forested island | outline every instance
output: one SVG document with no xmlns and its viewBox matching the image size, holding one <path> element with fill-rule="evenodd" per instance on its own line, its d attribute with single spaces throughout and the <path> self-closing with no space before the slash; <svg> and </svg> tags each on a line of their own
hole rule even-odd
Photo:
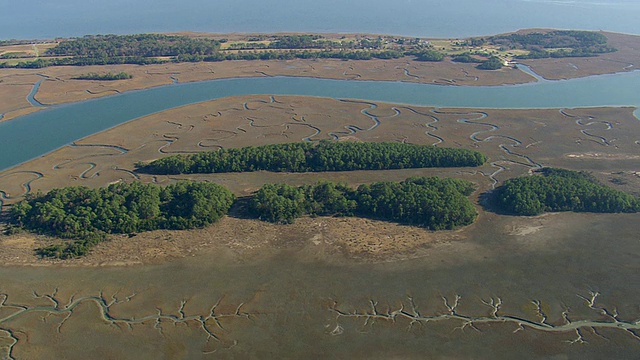
<svg viewBox="0 0 640 360">
<path fill-rule="evenodd" d="M 473 167 L 480 166 L 486 162 L 486 156 L 476 151 L 456 148 L 443 148 L 426 145 L 418 145 L 402 143 L 343 142 L 323 140 L 318 143 L 306 142 L 279 144 L 204 152 L 188 155 L 175 155 L 156 160 L 148 164 L 137 164 L 139 171 L 152 174 L 182 174 L 263 171 L 284 172 L 310 172 L 399 169 L 409 168 L 452 167 Z"/>
<path fill-rule="evenodd" d="M 63 259 L 86 255 L 92 247 L 105 240 L 108 234 L 129 234 L 160 229 L 179 230 L 205 227 L 215 222 L 228 213 L 235 200 L 234 195 L 227 189 L 217 184 L 187 181 L 182 181 L 163 187 L 138 182 L 113 184 L 105 188 L 69 187 L 53 190 L 46 194 L 36 193 L 13 205 L 8 214 L 14 230 L 21 228 L 37 233 L 62 238 L 70 241 L 37 249 L 37 255 Z M 475 208 L 467 197 L 475 190 L 475 185 L 465 180 L 417 177 L 408 179 L 400 183 L 382 182 L 361 186 L 354 190 L 345 185 L 326 182 L 299 187 L 282 184 L 269 184 L 262 187 L 249 201 L 248 213 L 256 218 L 276 223 L 291 223 L 296 218 L 304 215 L 321 216 L 359 216 L 425 227 L 434 230 L 451 229 L 472 223 L 477 215 Z"/>
<path fill-rule="evenodd" d="M 464 180 L 448 178 L 442 179 L 435 177 L 415 177 L 399 183 L 391 182 L 380 182 L 361 186 L 354 190 L 343 184 L 335 184 L 331 182 L 322 182 L 315 185 L 296 187 L 285 184 L 272 184 L 263 186 L 250 201 L 249 212 L 259 219 L 277 223 L 292 223 L 295 218 L 305 215 L 320 216 L 357 216 L 419 226 L 434 230 L 450 229 L 471 224 L 477 216 L 475 208 L 467 197 L 476 189 L 474 184 Z"/>
<path fill-rule="evenodd" d="M 537 175 L 522 177 L 506 180 L 504 184 L 496 189 L 493 195 L 498 209 L 511 214 L 532 216 L 547 212 L 570 211 L 580 212 L 627 213 L 640 211 L 640 200 L 632 195 L 605 186 L 599 183 L 594 177 L 587 173 L 553 168 L 543 168 Z"/>
<path fill-rule="evenodd" d="M 65 244 L 59 244 L 37 249 L 38 254 L 45 257 L 67 258 L 85 255 L 89 249 L 105 239 L 106 234 L 123 234 L 162 229 L 187 229 L 201 227 L 211 224 L 227 213 L 235 198 L 229 190 L 217 184 L 182 181 L 165 187 L 137 182 L 113 184 L 106 188 L 90 189 L 86 187 L 69 187 L 53 190 L 46 194 L 27 195 L 26 199 L 12 206 L 9 216 L 13 224 L 38 233 L 74 240 Z"/>
</svg>

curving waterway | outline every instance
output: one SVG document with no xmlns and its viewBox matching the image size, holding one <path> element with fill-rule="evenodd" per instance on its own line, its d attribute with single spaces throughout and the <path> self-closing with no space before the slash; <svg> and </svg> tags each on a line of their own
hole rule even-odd
<svg viewBox="0 0 640 360">
<path fill-rule="evenodd" d="M 229 96 L 266 94 L 277 95 L 297 95 L 377 101 L 441 107 L 494 108 L 561 108 L 607 106 L 640 106 L 640 71 L 560 81 L 549 81 L 520 85 L 489 87 L 463 87 L 395 82 L 333 80 L 310 78 L 277 77 L 263 78 L 241 78 L 177 84 L 126 93 L 98 99 L 56 106 L 0 124 L 0 133 L 3 139 L 0 143 L 0 169 L 5 169 L 42 155 L 82 138 L 143 116 L 180 106 Z"/>
</svg>

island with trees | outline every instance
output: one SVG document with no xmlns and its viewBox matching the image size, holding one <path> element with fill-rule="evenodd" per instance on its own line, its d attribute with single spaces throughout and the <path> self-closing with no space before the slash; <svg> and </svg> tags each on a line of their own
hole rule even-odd
<svg viewBox="0 0 640 360">
<path fill-rule="evenodd" d="M 85 255 L 94 246 L 105 239 L 107 234 L 123 234 L 162 229 L 186 229 L 203 227 L 213 223 L 227 213 L 236 198 L 229 190 L 217 184 L 182 181 L 165 187 L 137 182 L 113 184 L 105 188 L 92 189 L 85 187 L 69 187 L 51 190 L 48 194 L 30 194 L 24 200 L 12 206 L 9 215 L 13 224 L 38 233 L 73 240 L 73 241 L 37 249 L 38 254 L 45 257 L 67 258 Z"/>
<path fill-rule="evenodd" d="M 307 142 L 291 143 L 229 149 L 185 155 L 176 155 L 158 159 L 148 164 L 138 163 L 138 171 L 153 174 L 180 174 L 264 171 L 283 172 L 308 172 L 397 169 L 410 168 L 453 167 L 479 167 L 487 161 L 486 156 L 476 151 L 457 148 L 443 148 L 427 145 L 418 145 L 403 143 L 344 142 L 324 140 L 317 143 Z"/>
<path fill-rule="evenodd" d="M 262 187 L 250 201 L 249 212 L 261 220 L 278 223 L 292 223 L 296 218 L 304 215 L 319 216 L 357 216 L 423 227 L 433 230 L 453 229 L 473 223 L 477 215 L 476 209 L 468 198 L 475 189 L 475 184 L 464 180 L 449 178 L 441 179 L 437 177 L 414 177 L 399 183 L 393 182 L 380 182 L 363 185 L 354 190 L 345 185 L 328 182 L 321 182 L 317 184 L 296 187 L 285 184 L 269 184 Z"/>
<path fill-rule="evenodd" d="M 128 234 L 132 236 L 136 233 L 161 229 L 180 230 L 205 227 L 225 216 L 235 202 L 235 196 L 223 186 L 206 182 L 180 181 L 165 187 L 137 182 L 113 184 L 104 188 L 92 189 L 80 186 L 55 189 L 46 194 L 39 193 L 28 195 L 26 199 L 13 205 L 8 213 L 12 227 L 69 240 L 37 249 L 36 253 L 41 256 L 64 259 L 86 255 L 92 247 L 105 240 L 108 234 Z M 356 189 L 326 181 L 299 187 L 283 184 L 266 184 L 248 200 L 248 215 L 262 220 L 282 224 L 291 223 L 300 216 L 356 216 L 395 222 L 438 230 L 451 229 L 472 224 L 478 213 L 468 197 L 477 188 L 469 181 L 451 178 L 415 177 L 399 183 L 383 182 L 362 185 Z"/>
<path fill-rule="evenodd" d="M 531 216 L 547 212 L 571 211 L 580 212 L 617 213 L 627 213 L 640 211 L 640 200 L 632 195 L 604 186 L 588 173 L 554 168 L 543 168 L 535 175 L 510 179 L 495 190 L 493 196 L 495 204 L 499 210 L 510 214 Z"/>
</svg>

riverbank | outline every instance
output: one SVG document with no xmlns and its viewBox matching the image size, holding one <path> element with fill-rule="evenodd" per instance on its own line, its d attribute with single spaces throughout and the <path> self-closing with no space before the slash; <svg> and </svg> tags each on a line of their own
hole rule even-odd
<svg viewBox="0 0 640 360">
<path fill-rule="evenodd" d="M 396 81 L 430 84 L 470 86 L 494 86 L 535 82 L 532 76 L 512 67 L 489 71 L 476 69 L 475 64 L 455 63 L 449 60 L 439 62 L 416 62 L 412 56 L 397 59 L 349 60 L 323 59 L 267 60 L 182 63 L 170 63 L 150 65 L 112 65 L 75 67 L 71 66 L 50 67 L 39 69 L 0 69 L 0 114 L 4 115 L 1 120 L 8 120 L 40 109 L 25 100 L 38 81 L 44 79 L 34 98 L 41 104 L 53 105 L 80 101 L 107 96 L 128 91 L 146 89 L 169 84 L 242 77 L 292 76 L 347 80 Z M 536 59 L 521 61 L 542 77 L 553 80 L 568 79 L 630 71 L 640 68 L 640 36 L 603 32 L 618 51 L 587 58 Z M 75 80 L 79 75 L 89 73 L 117 73 L 124 72 L 132 75 L 132 79 L 112 81 Z M 434 44 L 442 43 L 449 47 L 452 40 L 433 39 Z M 221 38 L 226 35 L 216 34 L 210 36 Z M 188 34 L 193 37 L 207 34 Z M 226 37 L 234 38 L 234 34 L 227 34 Z"/>
</svg>

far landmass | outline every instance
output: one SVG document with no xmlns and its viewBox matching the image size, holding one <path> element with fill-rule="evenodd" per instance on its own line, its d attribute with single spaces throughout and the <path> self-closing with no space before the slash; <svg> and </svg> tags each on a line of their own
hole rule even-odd
<svg viewBox="0 0 640 360">
<path fill-rule="evenodd" d="M 537 81 L 534 77 L 514 67 L 516 63 L 527 65 L 543 78 L 562 79 L 633 70 L 640 65 L 640 36 L 600 32 L 538 29 L 530 29 L 508 34 L 461 39 L 434 39 L 381 35 L 353 34 L 202 34 L 195 33 L 122 35 L 97 35 L 78 38 L 35 41 L 17 40 L 0 40 L 0 80 L 4 86 L 0 86 L 0 112 L 4 121 L 42 108 L 38 104 L 59 104 L 115 94 L 120 92 L 176 83 L 236 77 L 279 76 L 300 76 L 336 79 L 400 81 L 464 86 L 518 84 Z M 31 91 L 34 96 L 31 104 L 26 97 Z"/>
</svg>

